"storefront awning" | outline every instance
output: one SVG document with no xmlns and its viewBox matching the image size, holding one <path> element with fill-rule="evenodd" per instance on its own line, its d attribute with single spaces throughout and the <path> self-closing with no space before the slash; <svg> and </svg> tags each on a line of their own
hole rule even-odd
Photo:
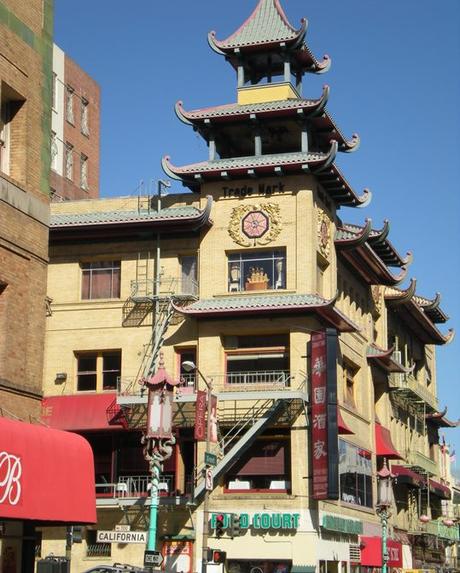
<svg viewBox="0 0 460 573">
<path fill-rule="evenodd" d="M 378 567 L 382 567 L 382 541 L 381 537 L 360 536 L 361 554 L 361 566 Z M 402 567 L 402 545 L 400 543 L 388 538 L 387 543 L 389 558 L 387 565 L 390 567 Z"/>
<path fill-rule="evenodd" d="M 376 453 L 377 456 L 383 456 L 389 459 L 403 459 L 392 443 L 390 431 L 377 422 L 375 425 Z"/>
<path fill-rule="evenodd" d="M 116 402 L 116 393 L 111 393 L 80 394 L 64 396 L 55 396 L 44 398 L 42 402 L 42 421 L 52 428 L 71 431 L 114 430 L 124 428 L 124 418 L 120 409 Z"/>
<path fill-rule="evenodd" d="M 451 492 L 450 488 L 443 484 L 434 480 L 429 479 L 430 492 L 433 494 L 442 499 L 449 500 L 451 499 Z"/>
<path fill-rule="evenodd" d="M 419 487 L 426 482 L 425 478 L 419 474 L 406 467 L 398 465 L 391 465 L 391 472 L 396 476 L 397 480 L 397 484 L 406 484 L 414 486 Z"/>
<path fill-rule="evenodd" d="M 355 433 L 346 425 L 346 424 L 343 419 L 341 412 L 339 408 L 337 408 L 337 414 L 338 434 L 341 435 L 350 435 Z"/>
<path fill-rule="evenodd" d="M 96 522 L 96 512 L 93 453 L 87 441 L 78 435 L 0 417 L 0 518 L 76 524 Z"/>
</svg>

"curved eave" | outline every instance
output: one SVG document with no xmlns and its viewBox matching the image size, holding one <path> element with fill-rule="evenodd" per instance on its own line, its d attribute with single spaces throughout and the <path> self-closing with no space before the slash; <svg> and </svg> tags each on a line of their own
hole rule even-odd
<svg viewBox="0 0 460 573">
<path fill-rule="evenodd" d="M 395 360 L 394 360 L 392 356 L 394 351 L 394 347 L 389 348 L 388 350 L 382 349 L 378 347 L 373 343 L 368 349 L 367 354 L 367 360 L 373 362 L 382 369 L 387 372 L 394 373 L 406 373 L 407 369 L 401 364 Z"/>
<path fill-rule="evenodd" d="M 206 205 L 204 209 L 198 211 L 197 215 L 189 217 L 173 217 L 161 219 L 145 219 L 126 221 L 109 221 L 73 223 L 67 223 L 58 225 L 50 226 L 50 235 L 62 233 L 72 233 L 84 231 L 92 231 L 91 232 L 108 229 L 124 230 L 141 228 L 142 229 L 148 228 L 153 230 L 160 229 L 164 232 L 195 231 L 204 226 L 212 224 L 210 217 L 213 201 L 212 196 L 207 196 Z"/>
<path fill-rule="evenodd" d="M 326 323 L 336 328 L 341 332 L 355 332 L 361 329 L 339 310 L 334 305 L 336 298 L 320 304 L 311 304 L 273 305 L 259 306 L 255 307 L 250 305 L 250 300 L 247 306 L 235 308 L 220 308 L 194 309 L 193 305 L 182 307 L 178 306 L 173 303 L 174 308 L 178 313 L 198 319 L 202 319 L 222 317 L 251 316 L 257 315 L 261 316 L 277 314 L 277 315 L 290 314 L 315 314 Z"/>
<path fill-rule="evenodd" d="M 315 100 L 288 100 L 286 106 L 284 101 L 283 106 L 277 109 L 270 109 L 266 104 L 226 105 L 186 111 L 183 106 L 183 102 L 179 100 L 175 105 L 175 112 L 177 116 L 183 123 L 197 127 L 202 125 L 206 122 L 217 123 L 223 123 L 231 121 L 249 121 L 254 115 L 258 118 L 274 117 L 291 115 L 296 117 L 301 114 L 307 116 L 318 114 L 322 112 L 328 100 L 330 91 L 329 86 L 325 85 L 321 97 Z M 338 138 L 339 149 L 353 144 L 353 142 L 345 142 Z"/>
<path fill-rule="evenodd" d="M 361 196 L 356 195 L 356 194 L 337 166 L 334 164 L 327 169 L 315 174 L 317 177 L 319 182 L 332 199 L 336 202 L 337 205 L 342 205 L 350 207 L 365 208 L 370 204 L 372 197 L 372 192 L 366 188 Z"/>
<path fill-rule="evenodd" d="M 442 412 L 429 413 L 424 416 L 427 422 L 437 427 L 450 428 L 456 427 L 460 426 L 460 420 L 453 422 L 449 420 L 446 416 L 447 412 L 447 405 Z"/>
<path fill-rule="evenodd" d="M 354 249 L 365 244 L 369 237 L 372 229 L 372 224 L 371 219 L 366 219 L 365 224 L 357 233 L 354 233 L 345 228 L 338 229 L 338 231 L 352 235 L 352 236 L 346 238 L 340 239 L 335 239 L 335 245 L 341 250 L 347 250 Z"/>
<path fill-rule="evenodd" d="M 408 269 L 403 267 L 397 275 L 393 274 L 388 267 L 373 250 L 367 243 L 366 244 L 357 246 L 353 249 L 339 249 L 340 255 L 352 265 L 361 276 L 369 285 L 376 284 L 381 284 L 387 286 L 395 286 L 401 283 L 407 276 Z"/>
<path fill-rule="evenodd" d="M 338 142 L 340 151 L 349 153 L 358 150 L 360 145 L 360 136 L 356 133 L 352 134 L 351 139 L 347 139 L 343 133 L 338 127 L 336 123 L 328 111 L 326 109 L 321 116 L 317 118 L 316 123 L 325 125 L 323 126 L 330 131 L 330 139 L 334 139 Z M 315 119 L 313 119 L 311 123 L 315 124 Z"/>
<path fill-rule="evenodd" d="M 431 300 L 420 297 L 416 297 L 417 304 L 421 307 L 427 316 L 435 323 L 445 323 L 449 318 L 447 314 L 440 308 L 441 295 L 438 291 L 435 296 L 435 298 Z"/>
</svg>

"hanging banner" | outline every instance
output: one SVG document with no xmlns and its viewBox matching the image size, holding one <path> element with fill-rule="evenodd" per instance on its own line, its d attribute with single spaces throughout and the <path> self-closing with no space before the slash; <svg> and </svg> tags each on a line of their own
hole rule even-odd
<svg viewBox="0 0 460 573">
<path fill-rule="evenodd" d="M 213 443 L 217 443 L 218 439 L 217 432 L 217 396 L 213 395 L 211 397 L 211 413 L 209 422 L 210 442 Z"/>
<path fill-rule="evenodd" d="M 198 390 L 197 393 L 195 409 L 195 418 L 194 437 L 196 441 L 206 441 L 206 421 L 207 399 L 207 392 L 205 391 Z"/>
<path fill-rule="evenodd" d="M 327 499 L 338 499 L 338 439 L 337 416 L 337 374 L 336 370 L 337 348 L 337 335 L 334 329 L 313 333 L 311 339 L 311 438 L 313 485 L 313 498 L 318 500 Z"/>
</svg>

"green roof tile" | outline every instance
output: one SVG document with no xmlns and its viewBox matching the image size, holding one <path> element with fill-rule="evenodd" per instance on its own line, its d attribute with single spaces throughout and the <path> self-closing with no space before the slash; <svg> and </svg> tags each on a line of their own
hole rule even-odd
<svg viewBox="0 0 460 573">
<path fill-rule="evenodd" d="M 187 311 L 199 312 L 204 311 L 236 310 L 243 309 L 257 309 L 278 307 L 276 308 L 303 306 L 314 306 L 327 305 L 328 301 L 318 295 L 312 294 L 279 294 L 275 295 L 259 295 L 233 296 L 211 299 L 200 300 L 187 306 Z"/>
</svg>

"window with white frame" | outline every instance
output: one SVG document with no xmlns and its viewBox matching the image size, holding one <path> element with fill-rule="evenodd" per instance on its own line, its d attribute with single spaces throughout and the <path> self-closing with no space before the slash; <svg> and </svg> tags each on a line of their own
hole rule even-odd
<svg viewBox="0 0 460 573">
<path fill-rule="evenodd" d="M 65 175 L 67 179 L 72 180 L 73 180 L 73 145 L 68 142 L 66 142 L 65 147 Z"/>
<path fill-rule="evenodd" d="M 81 100 L 81 105 L 80 109 L 81 113 L 81 133 L 86 136 L 89 136 L 89 104 L 88 100 L 82 97 Z"/>
<path fill-rule="evenodd" d="M 266 290 L 271 289 L 286 289 L 286 254 L 284 249 L 273 251 L 246 251 L 239 253 L 228 254 L 228 288 L 229 292 Z"/>
<path fill-rule="evenodd" d="M 68 123 L 74 124 L 74 90 L 71 86 L 67 85 L 66 88 L 66 103 L 65 107 L 66 113 L 66 119 Z"/>
<path fill-rule="evenodd" d="M 80 156 L 80 187 L 85 190 L 89 189 L 88 188 L 88 158 L 83 152 Z"/>
<path fill-rule="evenodd" d="M 58 150 L 57 137 L 56 133 L 52 130 L 51 139 L 51 169 L 55 171 L 58 171 Z"/>
<path fill-rule="evenodd" d="M 339 468 L 340 490 L 340 499 L 345 502 L 360 506 L 372 508 L 373 504 L 372 493 L 372 464 L 370 452 L 343 440 L 339 439 Z"/>
</svg>

